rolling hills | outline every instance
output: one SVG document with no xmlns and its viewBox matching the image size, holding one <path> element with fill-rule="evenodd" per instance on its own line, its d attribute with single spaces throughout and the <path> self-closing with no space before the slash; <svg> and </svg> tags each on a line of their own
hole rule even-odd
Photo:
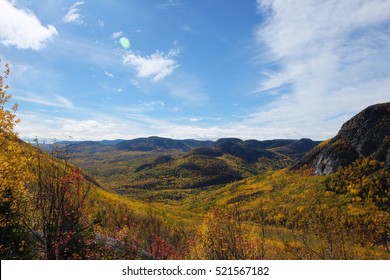
<svg viewBox="0 0 390 280">
<path fill-rule="evenodd" d="M 119 140 L 114 143 L 108 142 L 104 143 L 90 141 L 69 143 L 67 147 L 70 156 L 73 162 L 87 171 L 110 188 L 117 189 L 122 195 L 128 188 L 153 189 L 157 188 L 174 189 L 187 189 L 212 186 L 227 183 L 264 172 L 268 170 L 273 170 L 289 166 L 303 154 L 319 143 L 310 139 L 292 140 L 269 140 L 265 141 L 233 139 L 220 139 L 216 141 L 178 140 L 156 137 L 150 137 L 131 140 Z"/>
<path fill-rule="evenodd" d="M 130 140 L 65 142 L 42 146 L 44 152 L 14 137 L 4 138 L 3 155 L 10 152 L 14 157 L 0 157 L 10 169 L 2 169 L 3 174 L 18 174 L 12 178 L 16 183 L 2 190 L 1 216 L 11 220 L 12 224 L 0 224 L 0 241 L 4 244 L 6 232 L 12 241 L 1 252 L 6 258 L 117 259 L 154 258 L 161 259 L 390 259 L 390 173 L 389 169 L 390 103 L 370 106 L 344 124 L 334 138 L 320 143 L 309 139 L 242 140 L 235 138 L 224 138 L 214 141 L 180 140 L 156 137 L 142 138 Z M 9 206 L 21 200 L 20 211 Z M 3 211 L 4 207 L 13 208 L 11 212 Z M 14 247 L 22 254 L 12 251 Z M 52 244 L 46 248 L 41 244 Z"/>
<path fill-rule="evenodd" d="M 128 165 L 127 184 L 112 184 L 112 190 L 128 197 L 157 205 L 164 205 L 180 211 L 205 215 L 199 229 L 195 232 L 196 238 L 205 243 L 211 242 L 208 238 L 216 239 L 227 246 L 230 241 L 211 229 L 221 227 L 236 231 L 235 224 L 242 226 L 241 238 L 243 242 L 261 244 L 262 252 L 247 251 L 246 257 L 278 258 L 329 259 L 389 258 L 390 222 L 389 210 L 390 192 L 390 174 L 387 169 L 389 126 L 389 103 L 371 106 L 344 124 L 335 138 L 319 143 L 309 139 L 291 140 L 244 140 L 233 138 L 220 139 L 209 145 L 194 147 L 188 151 L 171 147 L 161 152 L 161 146 L 153 151 L 144 152 L 135 165 Z M 220 258 L 221 255 L 198 244 L 191 253 L 193 257 Z M 225 255 L 233 258 L 236 249 Z M 205 232 L 202 228 L 212 226 Z M 234 224 L 230 224 L 231 219 L 235 220 Z M 251 232 L 257 232 L 253 238 Z M 221 224 L 212 223 L 219 220 Z"/>
</svg>

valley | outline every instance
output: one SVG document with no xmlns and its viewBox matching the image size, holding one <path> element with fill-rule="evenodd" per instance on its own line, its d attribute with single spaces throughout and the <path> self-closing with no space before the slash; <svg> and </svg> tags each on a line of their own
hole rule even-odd
<svg viewBox="0 0 390 280">
<path fill-rule="evenodd" d="M 228 183 L 269 171 L 288 167 L 297 159 L 319 143 L 309 139 L 293 140 L 269 140 L 265 141 L 233 139 L 220 139 L 216 141 L 176 140 L 157 137 L 120 141 L 113 145 L 110 141 L 105 144 L 97 142 L 59 143 L 62 149 L 66 149 L 69 157 L 74 164 L 82 168 L 110 188 L 122 194 L 131 194 L 135 192 L 144 190 L 148 192 L 155 190 L 196 190 Z M 191 142 L 191 145 L 181 146 L 185 142 Z M 138 143 L 134 147 L 129 143 Z M 54 146 L 47 148 L 55 150 L 55 144 Z"/>
<path fill-rule="evenodd" d="M 153 136 L 131 140 L 64 142 L 35 146 L 10 138 L 5 140 L 8 145 L 19 147 L 22 158 L 27 162 L 25 174 L 15 181 L 27 186 L 27 192 L 19 190 L 26 203 L 28 218 L 14 210 L 16 216 L 22 218 L 14 224 L 28 248 L 23 246 L 22 255 L 5 251 L 6 256 L 26 258 L 42 258 L 133 259 L 144 258 L 167 259 L 390 259 L 390 173 L 389 168 L 390 140 L 390 102 L 369 107 L 346 123 L 334 138 L 321 142 L 308 139 L 243 140 L 235 138 L 223 138 L 216 141 L 178 140 Z M 75 222 L 76 227 L 56 228 L 60 233 L 44 233 L 44 242 L 51 242 L 54 249 L 60 246 L 61 251 L 42 249 L 33 228 L 49 231 L 52 222 L 58 223 L 64 219 Z M 63 217 L 56 215 L 47 217 L 45 212 L 53 207 L 66 212 L 70 205 L 74 210 Z M 63 239 L 63 231 L 70 236 L 68 241 Z M 50 197 L 59 197 L 54 202 Z"/>
</svg>

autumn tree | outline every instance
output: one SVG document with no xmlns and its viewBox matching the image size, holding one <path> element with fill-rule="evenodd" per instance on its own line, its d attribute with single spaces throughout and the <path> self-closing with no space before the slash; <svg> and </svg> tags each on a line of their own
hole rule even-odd
<svg viewBox="0 0 390 280">
<path fill-rule="evenodd" d="M 369 203 L 372 203 L 382 210 L 386 211 L 390 211 L 390 171 L 384 170 L 384 163 L 373 159 L 369 157 L 365 157 L 357 160 L 348 166 L 340 168 L 339 170 L 330 176 L 326 183 L 326 188 L 339 194 L 346 194 L 350 196 L 353 201 Z"/>
<path fill-rule="evenodd" d="M 32 201 L 34 209 L 33 222 L 33 226 L 40 235 L 34 234 L 42 250 L 44 259 L 74 259 L 85 258 L 87 254 L 87 250 L 86 245 L 90 228 L 85 216 L 87 199 L 90 189 L 90 184 L 84 180 L 81 170 L 73 166 L 66 160 L 61 160 L 63 157 L 61 151 L 55 151 L 50 155 L 45 153 L 40 149 L 35 149 L 34 163 L 30 168 L 36 179 L 28 184 L 29 191 L 32 195 Z"/>
<path fill-rule="evenodd" d="M 252 235 L 249 231 L 244 229 L 244 224 L 237 208 L 231 208 L 226 211 L 214 210 L 211 211 L 204 216 L 203 222 L 200 226 L 191 247 L 190 257 L 194 259 L 213 259 L 222 260 L 245 259 L 260 259 L 265 256 L 259 234 Z"/>
<path fill-rule="evenodd" d="M 17 135 L 13 128 L 20 121 L 16 116 L 17 104 L 9 106 L 11 95 L 7 93 L 8 87 L 5 83 L 10 73 L 9 65 L 5 63 L 5 69 L 0 77 L 0 255 L 2 259 L 17 258 L 23 258 L 28 257 L 27 235 L 25 231 L 24 223 L 23 219 L 27 210 L 28 199 L 28 194 L 25 188 L 25 182 L 32 178 L 27 168 L 30 162 L 30 158 L 26 156 L 22 145 L 18 142 Z"/>
<path fill-rule="evenodd" d="M 316 204 L 309 205 L 307 210 L 303 214 L 297 226 L 298 230 L 294 231 L 294 238 L 301 243 L 297 247 L 295 242 L 286 245 L 287 252 L 291 252 L 297 259 L 348 259 L 349 255 L 347 248 L 347 236 L 348 232 L 344 224 L 346 218 L 338 208 L 330 207 L 318 200 Z"/>
</svg>

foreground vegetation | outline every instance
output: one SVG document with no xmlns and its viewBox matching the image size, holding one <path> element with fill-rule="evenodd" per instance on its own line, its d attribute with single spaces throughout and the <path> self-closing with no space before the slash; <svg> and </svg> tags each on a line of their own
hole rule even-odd
<svg viewBox="0 0 390 280">
<path fill-rule="evenodd" d="M 121 160 L 118 173 L 109 173 L 109 185 L 96 181 L 88 174 L 71 163 L 67 149 L 54 149 L 48 154 L 35 146 L 20 141 L 13 129 L 19 121 L 16 116 L 17 105 L 9 106 L 11 96 L 7 94 L 8 87 L 4 83 L 10 73 L 6 64 L 0 83 L 0 259 L 225 259 L 390 259 L 390 172 L 383 169 L 383 163 L 370 157 L 362 158 L 326 176 L 313 175 L 312 170 L 307 168 L 293 171 L 286 168 L 281 169 L 289 159 L 280 157 L 276 164 L 264 159 L 252 165 L 233 156 L 224 154 L 211 155 L 189 153 L 184 156 L 176 154 L 150 157 L 145 161 L 137 160 L 130 165 L 132 184 L 126 184 L 129 170 Z"/>
</svg>

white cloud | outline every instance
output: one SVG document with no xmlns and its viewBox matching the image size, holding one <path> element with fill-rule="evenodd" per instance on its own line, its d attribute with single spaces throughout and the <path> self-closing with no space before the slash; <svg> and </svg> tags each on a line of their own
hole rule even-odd
<svg viewBox="0 0 390 280">
<path fill-rule="evenodd" d="M 112 73 L 105 71 L 104 73 L 107 77 L 114 78 L 114 75 Z"/>
<path fill-rule="evenodd" d="M 114 32 L 111 36 L 111 37 L 113 40 L 117 39 L 123 35 L 123 32 L 119 31 L 120 32 Z"/>
<path fill-rule="evenodd" d="M 238 131 L 236 127 L 228 125 L 224 126 L 209 126 L 205 127 L 197 126 L 192 123 L 179 124 L 161 119 L 149 116 L 143 113 L 167 106 L 160 100 L 155 101 L 139 102 L 137 108 L 114 108 L 119 113 L 115 116 L 111 114 L 102 112 L 98 112 L 86 109 L 82 110 L 75 110 L 74 117 L 55 117 L 52 112 L 47 113 L 43 111 L 35 112 L 31 113 L 27 112 L 22 112 L 17 115 L 21 118 L 22 122 L 16 126 L 16 130 L 23 139 L 33 139 L 37 137 L 42 140 L 67 140 L 70 136 L 75 140 L 129 139 L 154 135 L 179 139 L 197 138 L 195 139 L 217 139 L 221 137 L 236 136 L 243 137 L 243 132 L 253 135 L 253 130 L 247 131 L 241 126 Z M 82 112 L 82 116 L 76 114 Z"/>
<path fill-rule="evenodd" d="M 103 28 L 105 25 L 105 24 L 103 20 L 98 20 L 98 23 L 99 27 Z"/>
<path fill-rule="evenodd" d="M 84 4 L 84 2 L 75 2 L 70 8 L 66 15 L 62 18 L 62 22 L 67 23 L 74 23 L 79 25 L 83 24 L 83 20 L 81 14 L 79 13 L 80 9 L 78 7 Z"/>
<path fill-rule="evenodd" d="M 34 113 L 35 114 L 19 114 L 22 121 L 21 123 L 17 125 L 16 129 L 22 138 L 33 139 L 37 137 L 42 140 L 47 140 L 49 141 L 54 139 L 61 140 L 66 140 L 70 138 L 77 140 L 91 140 L 114 139 L 118 139 L 124 137 L 130 137 L 135 134 L 127 134 L 123 132 L 131 126 L 111 119 L 100 120 L 90 119 L 84 119 L 62 118 L 38 114 Z M 132 127 L 134 131 L 139 132 L 133 127 Z"/>
<path fill-rule="evenodd" d="M 151 118 L 142 114 L 131 114 L 116 118 L 111 115 L 101 114 L 93 112 L 93 117 L 70 118 L 56 117 L 42 113 L 23 113 L 18 115 L 23 122 L 17 125 L 16 130 L 23 139 L 32 139 L 36 138 L 50 140 L 54 139 L 61 140 L 66 140 L 70 138 L 77 140 L 91 140 L 114 139 L 130 139 L 150 135 L 154 132 L 160 131 L 159 127 L 167 127 L 166 123 L 157 119 Z"/>
<path fill-rule="evenodd" d="M 161 81 L 172 74 L 174 70 L 180 66 L 174 58 L 176 56 L 180 53 L 180 49 L 172 49 L 166 54 L 162 52 L 158 51 L 155 52 L 149 56 L 142 56 L 137 54 L 133 52 L 128 52 L 125 56 L 123 62 L 125 65 L 129 65 L 133 67 L 137 72 L 137 76 L 141 78 L 151 78 L 153 82 Z"/>
<path fill-rule="evenodd" d="M 178 139 L 209 139 L 214 140 L 224 137 L 238 137 L 244 139 L 265 139 L 269 134 L 280 136 L 282 133 L 275 130 L 266 129 L 264 135 L 260 135 L 258 129 L 253 127 L 238 124 L 216 125 L 203 126 L 199 125 L 195 125 L 197 119 L 189 119 L 187 124 L 179 124 L 162 120 L 145 115 L 139 110 L 132 110 L 128 108 L 122 117 L 115 117 L 104 115 L 96 116 L 96 112 L 93 118 L 80 118 L 82 119 L 53 117 L 53 115 L 47 115 L 40 113 L 28 113 L 18 114 L 22 121 L 15 129 L 23 139 L 33 139 L 37 137 L 42 140 L 66 140 L 70 137 L 75 140 L 91 140 L 114 139 L 130 139 L 154 135 Z"/>
<path fill-rule="evenodd" d="M 333 1 L 307 0 L 300 1 L 258 0 L 259 10 L 266 19 L 256 31 L 256 40 L 261 51 L 260 56 L 263 60 L 261 67 L 272 64 L 276 66 L 273 71 L 263 71 L 258 92 L 278 94 L 272 102 L 258 109 L 257 113 L 251 114 L 245 124 L 272 131 L 272 128 L 294 137 L 306 136 L 319 139 L 333 136 L 347 119 L 371 104 L 388 101 L 390 86 L 390 49 L 390 37 L 389 31 L 390 17 L 390 1 L 385 0 L 359 1 L 355 0 Z"/>
<path fill-rule="evenodd" d="M 12 2 L 9 2 L 5 0 L 0 0 L 0 9 L 1 13 L 0 20 L 0 44 L 7 46 L 14 46 L 20 49 L 28 49 L 39 50 L 46 46 L 46 43 L 52 40 L 58 33 L 56 29 L 53 25 L 43 26 L 40 21 L 35 15 L 34 13 L 26 9 L 15 7 Z"/>
</svg>

